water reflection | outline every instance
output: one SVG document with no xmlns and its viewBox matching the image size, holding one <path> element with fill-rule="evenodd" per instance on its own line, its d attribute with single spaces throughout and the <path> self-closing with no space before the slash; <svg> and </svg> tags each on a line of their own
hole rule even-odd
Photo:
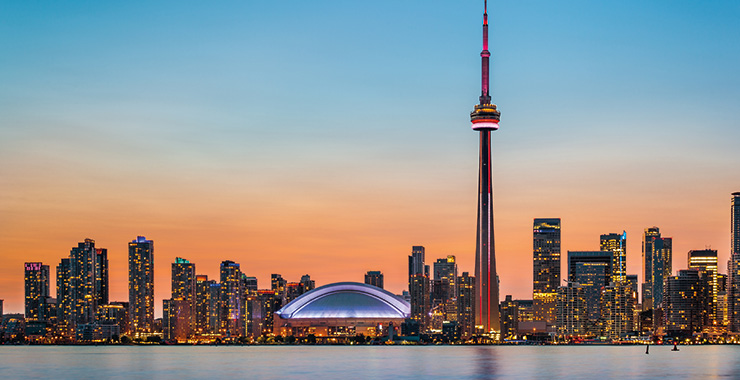
<svg viewBox="0 0 740 380">
<path fill-rule="evenodd" d="M 498 368 L 497 347 L 491 346 L 477 346 L 473 348 L 474 357 L 473 362 L 475 371 L 474 376 L 475 379 L 494 379 L 498 378 L 497 372 Z"/>
</svg>

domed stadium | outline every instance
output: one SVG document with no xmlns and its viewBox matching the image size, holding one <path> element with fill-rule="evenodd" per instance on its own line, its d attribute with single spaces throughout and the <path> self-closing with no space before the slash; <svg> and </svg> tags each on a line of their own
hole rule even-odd
<svg viewBox="0 0 740 380">
<path fill-rule="evenodd" d="M 410 314 L 410 304 L 404 300 L 383 289 L 368 284 L 351 282 L 341 282 L 326 285 L 315 289 L 304 294 L 292 301 L 275 313 L 274 318 L 274 332 L 278 335 L 284 335 L 305 336 L 311 334 L 321 337 L 334 336 L 346 336 L 361 334 L 373 336 L 381 333 L 382 326 L 399 326 Z"/>
</svg>

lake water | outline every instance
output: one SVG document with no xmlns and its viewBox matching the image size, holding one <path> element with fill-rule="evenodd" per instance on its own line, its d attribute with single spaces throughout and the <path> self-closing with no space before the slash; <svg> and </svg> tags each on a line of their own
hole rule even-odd
<svg viewBox="0 0 740 380">
<path fill-rule="evenodd" d="M 740 346 L 721 346 L 681 346 L 679 352 L 671 352 L 671 346 L 651 346 L 649 355 L 645 354 L 645 346 L 0 346 L 0 379 L 56 378 L 61 379 L 235 379 L 418 379 L 502 379 L 506 378 L 543 379 L 561 378 L 576 379 L 613 378 L 636 379 L 740 379 Z"/>
</svg>

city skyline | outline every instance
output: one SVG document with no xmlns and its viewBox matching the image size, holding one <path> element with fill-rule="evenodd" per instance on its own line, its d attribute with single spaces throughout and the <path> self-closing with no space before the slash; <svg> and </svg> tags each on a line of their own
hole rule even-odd
<svg viewBox="0 0 740 380">
<path fill-rule="evenodd" d="M 478 90 L 480 5 L 477 1 L 464 5 L 384 2 L 364 6 L 324 2 L 314 7 L 303 4 L 230 4 L 208 10 L 186 7 L 162 24 L 167 6 L 143 5 L 120 8 L 110 5 L 38 9 L 17 3 L 3 18 L 1 37 L 10 58 L 1 64 L 0 127 L 0 283 L 5 313 L 23 310 L 23 262 L 40 262 L 54 267 L 76 243 L 89 237 L 108 250 L 112 301 L 127 300 L 127 242 L 139 234 L 156 241 L 155 311 L 161 317 L 161 300 L 169 297 L 169 265 L 179 256 L 197 263 L 210 278 L 218 278 L 218 264 L 225 259 L 239 262 L 244 273 L 259 278 L 262 289 L 272 272 L 294 281 L 307 272 L 321 284 L 348 280 L 361 282 L 367 270 L 383 271 L 386 289 L 398 294 L 407 284 L 404 261 L 411 245 L 425 245 L 429 261 L 455 254 L 462 272 L 473 272 L 476 138 L 467 130 L 465 115 Z M 735 119 L 739 75 L 733 67 L 740 54 L 733 40 L 739 7 L 718 2 L 599 5 L 571 2 L 557 6 L 544 3 L 525 5 L 490 3 L 493 93 L 506 114 L 493 145 L 498 264 L 502 294 L 527 299 L 532 293 L 531 228 L 533 218 L 562 218 L 562 252 L 598 250 L 600 234 L 628 231 L 627 273 L 640 273 L 640 237 L 645 227 L 658 226 L 664 236 L 673 238 L 673 268 L 683 268 L 688 250 L 717 249 L 720 264 L 729 258 L 728 198 L 740 185 L 733 171 L 740 158 L 732 143 L 740 138 Z M 289 64 L 284 55 L 293 48 L 301 62 Z M 375 17 L 378 25 L 357 21 L 357 14 Z M 202 35 L 187 26 L 200 21 Z M 360 109 L 363 120 L 347 122 Z M 246 14 L 246 27 L 235 15 Z"/>
</svg>

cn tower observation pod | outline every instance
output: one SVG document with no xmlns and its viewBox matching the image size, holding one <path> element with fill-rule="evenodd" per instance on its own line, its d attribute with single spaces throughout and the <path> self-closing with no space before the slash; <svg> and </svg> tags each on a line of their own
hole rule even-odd
<svg viewBox="0 0 740 380">
<path fill-rule="evenodd" d="M 340 282 L 322 286 L 306 293 L 292 301 L 275 313 L 283 320 L 356 319 L 361 320 L 392 319 L 404 319 L 410 316 L 410 304 L 404 300 L 385 290 L 368 284 L 352 282 Z"/>
</svg>

